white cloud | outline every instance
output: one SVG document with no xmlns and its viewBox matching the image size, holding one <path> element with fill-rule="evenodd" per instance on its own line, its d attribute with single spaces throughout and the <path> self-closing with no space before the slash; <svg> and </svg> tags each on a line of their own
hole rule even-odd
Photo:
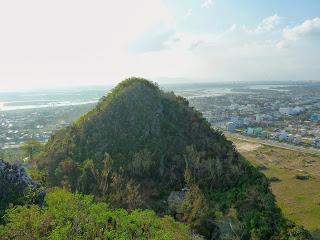
<svg viewBox="0 0 320 240">
<path fill-rule="evenodd" d="M 281 17 L 276 14 L 273 15 L 268 17 L 267 17 L 260 22 L 260 23 L 253 27 L 250 27 L 246 25 L 241 25 L 235 24 L 231 25 L 228 31 L 226 32 L 232 32 L 230 33 L 236 32 L 239 34 L 243 34 L 258 35 L 264 33 L 271 33 L 275 30 L 276 30 L 278 25 L 279 25 L 281 18 Z"/>
<path fill-rule="evenodd" d="M 155 59 L 161 63 L 160 58 L 166 64 L 162 64 L 162 67 L 167 66 L 167 71 L 176 76 L 189 76 L 189 78 L 204 79 L 209 79 L 213 81 L 242 80 L 246 81 L 255 80 L 279 80 L 284 79 L 295 80 L 314 79 L 320 75 L 320 67 L 316 67 L 317 57 L 316 57 L 318 49 L 314 44 L 309 46 L 307 51 L 303 52 L 299 50 L 291 49 L 287 51 L 283 51 L 276 47 L 277 44 L 282 37 L 279 25 L 280 16 L 274 15 L 265 19 L 259 24 L 251 28 L 247 26 L 234 24 L 224 32 L 197 33 L 185 32 L 176 32 L 164 43 L 165 51 L 155 52 L 149 54 L 150 59 L 149 64 Z M 314 66 L 312 72 L 310 66 Z"/>
<path fill-rule="evenodd" d="M 278 42 L 277 47 L 280 48 L 288 48 L 293 43 L 298 41 L 299 40 L 311 40 L 314 38 L 320 37 L 320 18 L 316 18 L 312 19 L 309 19 L 303 22 L 303 23 L 290 28 L 291 27 L 286 27 L 282 32 L 282 40 Z"/>
<path fill-rule="evenodd" d="M 276 14 L 272 16 L 270 16 L 268 17 L 263 20 L 261 24 L 259 24 L 255 30 L 255 32 L 260 33 L 267 32 L 273 30 L 278 24 L 280 20 L 280 17 Z"/>
<path fill-rule="evenodd" d="M 306 36 L 319 35 L 320 37 L 320 18 L 313 18 L 315 19 L 307 20 L 301 24 L 293 27 L 294 28 L 290 28 L 288 27 L 283 30 L 283 35 L 284 39 L 291 41 L 297 41 L 297 40 Z"/>
<path fill-rule="evenodd" d="M 283 51 L 276 47 L 277 44 L 282 37 L 281 30 L 279 22 L 281 18 L 276 14 L 265 19 L 258 25 L 251 27 L 244 25 L 233 25 L 224 32 L 206 32 L 202 33 L 187 31 L 180 31 L 177 28 L 174 33 L 166 40 L 162 44 L 163 48 L 156 51 L 151 51 L 140 54 L 133 62 L 133 67 L 147 77 L 154 78 L 158 76 L 181 77 L 198 80 L 222 81 L 239 80 L 247 81 L 258 80 L 278 80 L 285 79 L 293 80 L 316 79 L 320 74 L 320 67 L 316 64 L 318 60 L 316 46 L 312 45 L 304 52 L 299 50 L 291 49 L 287 51 Z"/>
<path fill-rule="evenodd" d="M 190 7 L 190 10 L 189 8 L 185 16 L 187 18 L 191 16 L 193 11 Z"/>
<path fill-rule="evenodd" d="M 204 8 L 210 8 L 213 4 L 214 3 L 213 0 L 206 0 L 200 5 Z"/>
<path fill-rule="evenodd" d="M 231 27 L 229 29 L 230 32 L 235 32 L 237 28 L 237 26 L 238 25 L 235 24 L 231 25 Z"/>
<path fill-rule="evenodd" d="M 164 46 L 168 49 L 174 49 L 185 50 L 185 51 L 194 49 L 202 43 L 210 42 L 209 41 L 210 34 L 206 35 L 207 34 L 195 34 L 184 32 L 177 32 L 171 36 L 164 44 Z"/>
</svg>

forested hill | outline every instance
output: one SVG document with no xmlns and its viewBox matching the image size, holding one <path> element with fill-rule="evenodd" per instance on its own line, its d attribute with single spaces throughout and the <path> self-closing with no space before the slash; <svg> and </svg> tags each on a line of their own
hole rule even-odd
<svg viewBox="0 0 320 240">
<path fill-rule="evenodd" d="M 101 100 L 97 107 L 82 118 L 71 127 L 59 132 L 51 138 L 46 148 L 47 152 L 45 157 L 49 170 L 56 170 L 61 161 L 70 160 L 76 163 L 81 163 L 89 159 L 100 169 L 107 154 L 113 158 L 113 171 L 122 171 L 128 176 L 139 179 L 155 179 L 154 183 L 165 188 L 181 189 L 184 185 L 183 177 L 186 161 L 186 149 L 197 151 L 204 159 L 215 158 L 221 172 L 229 173 L 227 178 L 221 178 L 217 176 L 210 186 L 223 188 L 231 185 L 238 181 L 238 175 L 242 174 L 242 165 L 231 143 L 226 140 L 222 134 L 213 131 L 201 114 L 188 106 L 188 102 L 184 99 L 176 96 L 172 93 L 166 93 L 162 91 L 155 85 L 145 80 L 139 79 L 129 79 L 117 86 L 110 95 Z M 49 176 L 51 184 L 55 184 L 62 179 L 51 171 Z"/>
<path fill-rule="evenodd" d="M 211 239 L 244 239 L 288 239 L 292 236 L 303 237 L 290 239 L 310 239 L 309 233 L 284 219 L 269 188 L 268 180 L 255 169 L 235 151 L 234 146 L 219 132 L 213 130 L 201 114 L 189 106 L 186 99 L 163 91 L 156 85 L 144 79 L 131 78 L 122 82 L 107 96 L 101 99 L 97 107 L 69 127 L 59 131 L 51 137 L 42 154 L 38 156 L 37 165 L 39 169 L 48 172 L 48 186 L 62 186 L 71 190 L 95 195 L 97 200 L 109 202 L 112 206 L 123 207 L 130 211 L 136 208 L 151 208 L 161 215 L 170 214 L 180 221 L 187 223 L 197 232 Z"/>
</svg>

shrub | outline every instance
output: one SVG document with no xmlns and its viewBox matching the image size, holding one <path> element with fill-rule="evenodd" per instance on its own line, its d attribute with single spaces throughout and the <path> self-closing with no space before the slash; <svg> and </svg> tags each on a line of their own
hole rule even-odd
<svg viewBox="0 0 320 240">
<path fill-rule="evenodd" d="M 6 240 L 13 239 L 112 239 L 147 239 L 164 240 L 179 239 L 183 240 L 192 239 L 201 239 L 198 237 L 193 237 L 186 225 L 175 222 L 173 218 L 167 216 L 160 218 L 152 211 L 148 211 L 136 210 L 130 213 L 123 209 L 112 209 L 105 203 L 93 203 L 93 196 L 74 194 L 62 189 L 55 189 L 46 196 L 46 206 L 42 208 L 36 205 L 24 206 L 18 206 L 8 210 L 5 217 L 6 225 L 0 226 L 0 239 Z"/>
</svg>

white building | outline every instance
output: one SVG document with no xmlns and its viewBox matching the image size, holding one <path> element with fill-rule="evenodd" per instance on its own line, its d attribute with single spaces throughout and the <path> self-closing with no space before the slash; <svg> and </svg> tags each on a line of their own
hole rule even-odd
<svg viewBox="0 0 320 240">
<path fill-rule="evenodd" d="M 245 117 L 243 120 L 243 124 L 248 126 L 249 125 L 253 122 L 253 119 L 248 117 Z"/>
<path fill-rule="evenodd" d="M 231 116 L 231 122 L 238 122 L 239 120 L 239 116 Z"/>
<path fill-rule="evenodd" d="M 320 148 L 320 139 L 316 138 L 315 140 L 314 138 L 313 144 L 315 147 Z"/>
<path fill-rule="evenodd" d="M 237 125 L 233 122 L 229 122 L 228 124 L 227 122 L 227 130 L 228 132 L 232 132 L 232 133 L 236 131 L 236 129 Z"/>
<path fill-rule="evenodd" d="M 256 117 L 256 122 L 259 123 L 262 121 L 263 121 L 263 115 L 259 114 L 257 114 Z"/>
<path fill-rule="evenodd" d="M 281 131 L 278 137 L 279 139 L 279 141 L 288 141 L 289 137 L 288 133 L 285 131 Z"/>
<path fill-rule="evenodd" d="M 298 107 L 296 107 L 291 110 L 291 114 L 296 115 L 301 114 L 304 110 L 304 108 L 302 107 L 296 106 Z"/>
<path fill-rule="evenodd" d="M 293 142 L 293 143 L 298 145 L 302 143 L 302 139 L 301 135 L 296 134 L 294 137 Z"/>
<path fill-rule="evenodd" d="M 285 108 L 279 108 L 279 112 L 284 115 L 290 115 L 291 111 L 291 108 L 287 107 Z"/>
</svg>

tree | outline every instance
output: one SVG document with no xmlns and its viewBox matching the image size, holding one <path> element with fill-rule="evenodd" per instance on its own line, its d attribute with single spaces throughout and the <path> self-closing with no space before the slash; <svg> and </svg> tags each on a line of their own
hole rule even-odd
<svg viewBox="0 0 320 240">
<path fill-rule="evenodd" d="M 47 184 L 47 172 L 45 171 L 41 171 L 35 167 L 31 167 L 27 169 L 27 171 L 30 176 L 34 181 L 38 183 L 42 186 L 45 187 Z"/>
<path fill-rule="evenodd" d="M 196 229 L 200 228 L 208 214 L 209 209 L 207 203 L 206 204 L 206 199 L 203 193 L 197 184 L 194 183 L 193 177 L 189 168 L 187 164 L 187 166 L 185 172 L 185 179 L 187 190 L 185 197 L 181 206 L 180 207 L 179 211 L 181 214 L 181 220 L 184 222 L 188 223 L 192 229 Z"/>
<path fill-rule="evenodd" d="M 31 161 L 35 155 L 43 150 L 43 145 L 39 142 L 35 140 L 29 140 L 21 147 L 23 151 L 25 157 L 26 157 Z"/>
<path fill-rule="evenodd" d="M 123 193 L 125 185 L 125 181 L 121 174 L 117 173 L 114 173 L 112 176 L 111 187 L 110 200 L 114 205 L 119 206 L 123 206 L 124 204 L 125 194 Z"/>
<path fill-rule="evenodd" d="M 103 161 L 103 168 L 99 175 L 99 180 L 98 178 L 99 185 L 99 189 L 102 196 L 103 197 L 105 197 L 107 193 L 109 186 L 109 177 L 111 170 L 112 160 L 111 156 L 107 153 L 105 154 L 105 158 Z"/>
<path fill-rule="evenodd" d="M 80 191 L 83 193 L 88 194 L 94 194 L 98 195 L 98 181 L 97 170 L 92 160 L 88 160 L 83 163 L 83 164 L 80 177 L 79 178 Z"/>
<path fill-rule="evenodd" d="M 54 189 L 46 196 L 46 204 L 42 207 L 34 205 L 24 206 L 18 206 L 7 211 L 5 225 L 0 225 L 0 239 L 5 240 L 9 240 L 13 239 L 24 240 L 42 239 L 46 240 L 53 239 L 118 239 L 143 239 L 166 240 L 176 239 L 183 240 L 200 240 L 200 237 L 194 237 L 186 225 L 176 222 L 172 218 L 167 216 L 160 218 L 153 212 L 149 210 L 144 211 L 136 210 L 130 213 L 122 209 L 112 209 L 105 203 L 94 203 L 93 196 L 88 196 L 80 194 L 74 194 L 62 189 Z"/>
<path fill-rule="evenodd" d="M 125 200 L 127 208 L 130 211 L 137 208 L 141 206 L 143 202 L 141 196 L 140 189 L 140 185 L 131 180 L 127 183 L 126 188 L 126 195 Z"/>
<path fill-rule="evenodd" d="M 70 159 L 65 159 L 67 160 L 62 161 L 56 169 L 55 174 L 56 178 L 61 180 L 60 183 L 61 186 L 67 189 L 74 191 L 78 189 L 78 185 L 79 177 L 81 172 L 80 168 L 76 162 L 74 160 Z"/>
<path fill-rule="evenodd" d="M 145 150 L 138 152 L 133 155 L 132 161 L 129 167 L 129 172 L 136 176 L 140 176 L 139 177 L 143 176 L 147 176 L 150 174 L 152 165 L 152 163 L 153 165 L 151 153 L 146 150 Z"/>
<path fill-rule="evenodd" d="M 187 165 L 188 163 L 188 171 L 191 171 L 191 173 L 195 182 L 199 182 L 200 178 L 201 162 L 200 154 L 197 151 L 193 145 L 186 147 L 186 152 L 184 155 L 185 161 Z"/>
<path fill-rule="evenodd" d="M 223 214 L 222 212 L 216 212 L 215 215 L 215 221 L 219 228 L 220 232 L 220 238 L 224 240 L 242 240 L 245 233 L 244 225 L 238 220 L 237 215 L 237 210 L 234 208 L 230 208 L 227 214 Z"/>
</svg>

